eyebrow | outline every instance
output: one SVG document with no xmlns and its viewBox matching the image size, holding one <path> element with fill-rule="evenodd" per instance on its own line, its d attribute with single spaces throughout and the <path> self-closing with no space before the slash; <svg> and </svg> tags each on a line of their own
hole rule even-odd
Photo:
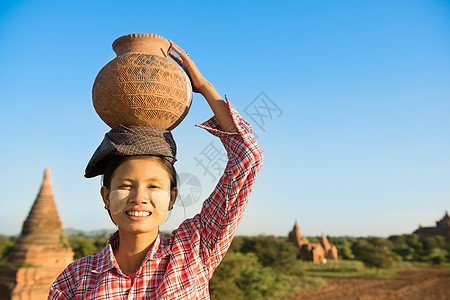
<svg viewBox="0 0 450 300">
<path fill-rule="evenodd" d="M 151 182 L 156 181 L 161 182 L 164 180 L 161 178 L 155 177 L 151 177 L 145 180 L 147 182 Z M 124 178 L 119 178 L 116 180 L 121 181 L 128 181 L 132 182 L 136 180 L 130 179 L 132 178 L 122 177 Z"/>
</svg>

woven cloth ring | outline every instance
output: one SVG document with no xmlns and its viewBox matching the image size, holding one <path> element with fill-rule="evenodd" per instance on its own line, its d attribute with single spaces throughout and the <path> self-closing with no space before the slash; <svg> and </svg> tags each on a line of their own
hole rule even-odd
<svg viewBox="0 0 450 300">
<path fill-rule="evenodd" d="M 151 155 L 156 156 L 162 156 L 172 164 L 176 161 L 176 145 L 171 132 L 160 128 L 137 126 L 131 126 L 117 125 L 110 130 L 105 136 L 103 140 L 93 155 L 86 168 L 85 175 L 86 178 L 91 178 L 105 173 L 109 162 L 115 156 Z"/>
</svg>

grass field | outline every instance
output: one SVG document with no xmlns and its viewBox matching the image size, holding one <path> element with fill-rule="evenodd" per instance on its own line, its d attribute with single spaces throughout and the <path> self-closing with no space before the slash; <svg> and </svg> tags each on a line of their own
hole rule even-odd
<svg viewBox="0 0 450 300">
<path fill-rule="evenodd" d="M 315 277 L 328 278 L 348 277 L 355 276 L 363 276 L 367 278 L 382 279 L 386 279 L 391 278 L 396 275 L 396 270 L 413 267 L 433 267 L 429 263 L 423 262 L 395 262 L 391 268 L 387 269 L 381 269 L 379 274 L 377 276 L 375 268 L 367 268 L 361 261 L 353 260 L 341 260 L 339 261 L 329 261 L 325 264 L 315 264 L 311 262 L 302 262 L 302 266 L 305 271 L 307 276 Z M 443 268 L 450 268 L 450 262 L 439 266 Z"/>
</svg>

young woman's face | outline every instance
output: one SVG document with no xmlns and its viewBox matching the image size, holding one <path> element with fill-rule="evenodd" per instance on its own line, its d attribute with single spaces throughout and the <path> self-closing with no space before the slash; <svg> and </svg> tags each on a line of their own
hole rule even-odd
<svg viewBox="0 0 450 300">
<path fill-rule="evenodd" d="M 116 223 L 120 230 L 136 234 L 150 232 L 157 232 L 160 225 L 164 220 L 168 211 L 171 197 L 170 182 L 169 174 L 154 157 L 138 157 L 136 158 L 128 159 L 115 170 L 111 179 L 110 189 L 102 188 L 102 196 L 105 204 L 109 207 L 113 221 Z"/>
</svg>

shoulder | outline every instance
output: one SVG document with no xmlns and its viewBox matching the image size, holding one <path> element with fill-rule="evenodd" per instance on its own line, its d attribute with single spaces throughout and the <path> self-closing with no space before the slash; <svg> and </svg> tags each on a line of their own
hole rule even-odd
<svg viewBox="0 0 450 300">
<path fill-rule="evenodd" d="M 173 243 L 179 238 L 191 240 L 196 238 L 195 237 L 199 234 L 199 230 L 201 225 L 201 220 L 199 212 L 192 217 L 193 218 L 188 218 L 183 221 L 178 227 L 178 228 L 172 231 L 170 238 L 169 243 Z"/>
<path fill-rule="evenodd" d="M 102 266 L 103 262 L 103 254 L 100 250 L 69 264 L 57 278 L 53 283 L 52 288 L 60 290 L 67 290 L 71 292 L 83 281 L 93 276 L 96 276 L 96 271 Z"/>
<path fill-rule="evenodd" d="M 103 255 L 102 251 L 97 251 L 73 262 L 66 268 L 69 268 L 75 270 L 82 270 L 87 269 L 91 270 L 94 269 L 101 264 L 101 262 Z"/>
<path fill-rule="evenodd" d="M 185 219 L 172 233 L 168 242 L 169 246 L 171 249 L 173 255 L 179 255 L 181 250 L 182 254 L 191 253 L 197 251 L 201 246 L 202 239 L 201 234 L 202 221 L 201 220 L 200 214 L 197 214 L 191 218 Z"/>
</svg>

